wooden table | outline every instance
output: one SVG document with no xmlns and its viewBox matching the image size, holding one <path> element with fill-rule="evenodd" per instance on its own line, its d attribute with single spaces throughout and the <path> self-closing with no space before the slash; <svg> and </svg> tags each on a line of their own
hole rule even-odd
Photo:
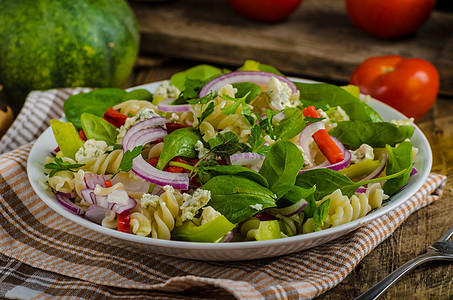
<svg viewBox="0 0 453 300">
<path fill-rule="evenodd" d="M 318 299 L 352 299 L 372 286 L 390 272 L 408 260 L 424 252 L 427 247 L 443 234 L 446 229 L 453 225 L 453 201 L 451 201 L 453 192 L 453 181 L 448 180 L 445 188 L 443 197 L 431 205 L 413 214 L 386 240 L 367 256 L 361 262 L 346 279 L 333 289 L 323 295 Z M 453 264 L 433 262 L 421 266 L 406 275 L 385 293 L 382 299 L 451 299 L 453 295 L 452 279 L 453 273 Z M 431 111 L 417 123 L 427 137 L 431 145 L 434 157 L 433 172 L 446 175 L 453 180 L 453 100 L 440 96 Z M 138 62 L 136 70 L 129 83 L 131 86 L 169 78 L 174 73 L 183 70 L 202 62 L 162 58 L 162 57 L 145 58 L 141 57 Z"/>
</svg>

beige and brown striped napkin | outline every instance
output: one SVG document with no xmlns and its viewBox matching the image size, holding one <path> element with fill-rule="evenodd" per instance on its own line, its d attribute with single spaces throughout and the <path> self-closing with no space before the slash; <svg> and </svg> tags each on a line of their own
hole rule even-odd
<svg viewBox="0 0 453 300">
<path fill-rule="evenodd" d="M 327 291 L 343 280 L 360 261 L 367 254 L 386 238 L 413 212 L 440 198 L 446 180 L 445 176 L 433 174 L 416 194 L 397 209 L 377 219 L 348 235 L 312 249 L 280 257 L 240 262 L 206 262 L 174 258 L 145 252 L 98 233 L 82 227 L 58 215 L 35 195 L 28 181 L 26 171 L 26 161 L 34 140 L 48 125 L 49 118 L 59 118 L 62 113 L 62 104 L 69 95 L 83 91 L 83 89 L 61 89 L 43 92 L 32 92 L 14 124 L 0 141 L 0 181 L 0 297 L 35 299 L 65 297 L 77 299 L 92 298 L 110 298 L 211 299 L 215 298 L 260 299 L 310 299 Z"/>
</svg>

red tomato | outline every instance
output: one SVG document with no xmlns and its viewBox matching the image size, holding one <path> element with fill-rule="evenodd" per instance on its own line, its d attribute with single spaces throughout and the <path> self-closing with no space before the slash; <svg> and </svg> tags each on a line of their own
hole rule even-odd
<svg viewBox="0 0 453 300">
<path fill-rule="evenodd" d="M 228 4 L 238 13 L 243 16 L 252 20 L 259 21 L 270 22 L 274 22 L 282 20 L 290 14 L 301 4 L 303 0 L 227 0 Z"/>
<path fill-rule="evenodd" d="M 428 18 L 435 4 L 435 0 L 345 0 L 347 10 L 349 17 L 354 25 L 366 32 L 377 37 L 384 38 L 392 38 L 404 36 L 417 30 Z"/>
<path fill-rule="evenodd" d="M 414 58 L 405 59 L 397 55 L 371 57 L 366 60 L 355 69 L 350 78 L 350 83 L 359 86 L 361 93 L 368 94 L 372 97 L 388 104 L 401 112 L 408 117 L 412 117 L 416 120 L 420 119 L 431 107 L 436 100 L 439 88 L 439 75 L 437 70 L 434 65 L 427 61 L 422 59 Z"/>
</svg>

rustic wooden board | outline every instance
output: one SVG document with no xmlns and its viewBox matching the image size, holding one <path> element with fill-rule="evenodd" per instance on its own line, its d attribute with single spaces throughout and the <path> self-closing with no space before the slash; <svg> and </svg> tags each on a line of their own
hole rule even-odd
<svg viewBox="0 0 453 300">
<path fill-rule="evenodd" d="M 247 20 L 234 13 L 223 0 L 193 0 L 189 1 L 144 2 L 140 1 L 130 1 L 131 6 L 136 14 L 141 28 L 142 36 L 141 48 L 143 53 L 159 54 L 211 63 L 238 66 L 247 58 L 274 65 L 288 75 L 317 79 L 347 82 L 350 74 L 359 63 L 370 56 L 393 54 L 399 54 L 405 57 L 417 57 L 429 60 L 438 68 L 441 78 L 441 94 L 453 96 L 453 13 L 435 11 L 425 25 L 414 35 L 398 40 L 380 40 L 363 33 L 351 24 L 344 7 L 344 1 L 336 0 L 305 0 L 300 8 L 284 22 L 273 24 L 259 23 Z"/>
</svg>

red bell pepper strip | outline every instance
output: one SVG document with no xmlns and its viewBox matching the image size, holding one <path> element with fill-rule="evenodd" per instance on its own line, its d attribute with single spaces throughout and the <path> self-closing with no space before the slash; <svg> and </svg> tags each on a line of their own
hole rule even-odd
<svg viewBox="0 0 453 300">
<path fill-rule="evenodd" d="M 87 138 L 83 130 L 84 129 L 80 129 L 79 131 L 79 135 L 82 140 L 86 141 L 87 139 Z"/>
<path fill-rule="evenodd" d="M 103 117 L 104 117 L 104 119 L 116 127 L 119 128 L 123 125 L 124 125 L 128 116 L 125 115 L 112 108 L 108 108 L 106 112 Z"/>
<path fill-rule="evenodd" d="M 331 164 L 337 163 L 343 160 L 343 154 L 341 150 L 337 144 L 332 140 L 330 136 L 325 129 L 321 129 L 314 133 L 313 137 L 320 150 Z M 309 117 L 316 118 L 320 118 L 314 106 L 307 106 L 303 111 L 304 116 Z"/>
<path fill-rule="evenodd" d="M 123 212 L 125 213 L 118 214 L 117 225 L 118 223 L 118 231 L 124 232 L 126 233 L 130 233 L 130 216 L 129 212 Z"/>
</svg>

